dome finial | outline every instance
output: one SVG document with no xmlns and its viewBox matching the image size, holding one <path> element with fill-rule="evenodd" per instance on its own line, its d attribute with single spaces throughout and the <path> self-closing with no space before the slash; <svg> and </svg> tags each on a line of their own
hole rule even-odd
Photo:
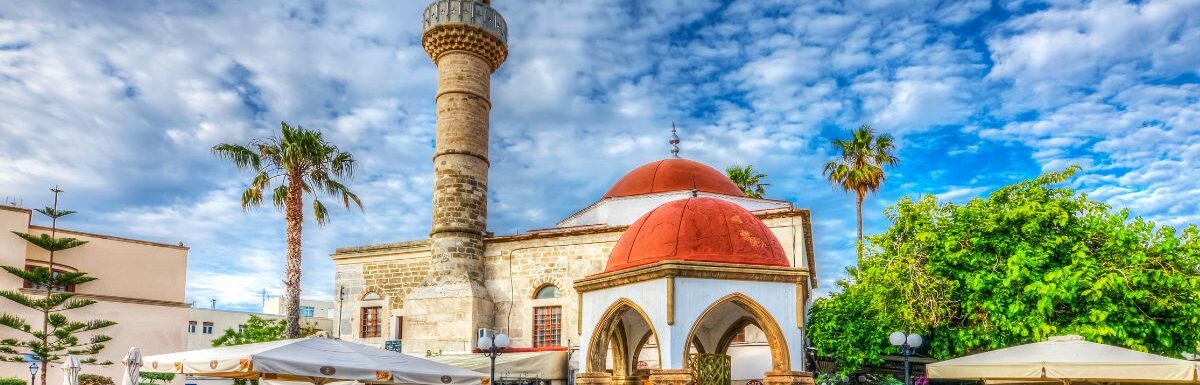
<svg viewBox="0 0 1200 385">
<path fill-rule="evenodd" d="M 678 158 L 679 156 L 680 149 L 678 145 L 680 143 L 680 139 L 677 134 L 676 124 L 672 121 L 672 133 L 669 142 L 672 146 L 671 150 L 672 156 Z"/>
</svg>

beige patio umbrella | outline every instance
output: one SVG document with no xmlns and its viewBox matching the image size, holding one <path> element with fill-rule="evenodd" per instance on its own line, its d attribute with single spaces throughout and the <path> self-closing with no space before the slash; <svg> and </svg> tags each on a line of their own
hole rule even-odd
<svg viewBox="0 0 1200 385">
<path fill-rule="evenodd" d="M 1198 383 L 1196 363 L 1087 341 L 1077 335 L 1050 337 L 1049 341 L 1016 346 L 925 365 L 927 376 L 932 379 L 982 380 L 988 383 L 1031 383 L 1052 381 L 1068 384 L 1072 382 L 1168 383 Z"/>
<path fill-rule="evenodd" d="M 122 380 L 121 385 L 139 385 L 140 381 L 139 375 L 141 366 L 143 365 L 142 356 L 139 347 L 131 347 L 127 355 L 123 358 L 122 363 L 125 367 Z"/>
<path fill-rule="evenodd" d="M 401 384 L 479 385 L 483 376 L 476 372 L 416 357 L 345 341 L 322 338 L 303 338 L 198 350 L 144 357 L 143 372 L 187 374 L 212 377 L 305 382 L 320 385 L 344 381 L 359 381 Z"/>
<path fill-rule="evenodd" d="M 75 355 L 67 355 L 65 358 L 61 368 L 64 372 L 63 381 L 63 385 L 78 385 L 78 375 L 81 368 L 80 360 Z"/>
</svg>

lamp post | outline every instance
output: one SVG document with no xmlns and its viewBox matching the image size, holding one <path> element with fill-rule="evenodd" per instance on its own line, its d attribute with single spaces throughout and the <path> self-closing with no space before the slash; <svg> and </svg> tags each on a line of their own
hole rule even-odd
<svg viewBox="0 0 1200 385">
<path fill-rule="evenodd" d="M 39 370 L 39 366 L 37 362 L 35 361 L 30 363 L 29 368 L 31 375 L 30 385 L 34 385 L 35 383 L 35 377 Z"/>
<path fill-rule="evenodd" d="M 910 357 L 915 350 L 923 344 L 923 338 L 917 334 L 908 334 L 901 332 L 893 332 L 889 337 L 889 341 L 891 345 L 899 347 L 904 358 L 905 385 L 911 385 L 911 380 Z"/>
<path fill-rule="evenodd" d="M 490 359 L 490 380 L 489 385 L 496 385 L 495 372 L 495 366 L 496 358 L 501 354 L 500 350 L 508 347 L 511 339 L 506 334 L 498 333 L 491 337 L 485 333 L 478 341 L 477 347 L 485 353 Z"/>
</svg>

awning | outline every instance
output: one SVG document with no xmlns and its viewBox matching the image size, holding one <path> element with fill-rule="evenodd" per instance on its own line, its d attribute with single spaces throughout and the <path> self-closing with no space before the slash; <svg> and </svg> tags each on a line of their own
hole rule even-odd
<svg viewBox="0 0 1200 385">
<path fill-rule="evenodd" d="M 542 352 L 524 352 L 502 353 L 496 360 L 496 378 L 537 378 L 551 380 L 566 380 L 568 373 L 568 351 L 544 351 Z M 427 358 L 427 359 L 449 365 L 475 371 L 486 375 L 490 373 L 490 359 L 482 353 L 466 353 L 462 354 L 446 354 Z"/>
<path fill-rule="evenodd" d="M 1083 340 L 1079 335 L 1053 337 L 1048 341 L 1011 347 L 926 365 L 926 374 L 932 379 L 982 380 L 988 383 L 1079 382 L 1164 383 L 1198 383 L 1196 363 Z"/>
</svg>

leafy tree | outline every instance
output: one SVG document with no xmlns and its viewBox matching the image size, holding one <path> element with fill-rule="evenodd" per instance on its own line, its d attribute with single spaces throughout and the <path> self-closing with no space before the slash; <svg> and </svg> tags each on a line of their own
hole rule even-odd
<svg viewBox="0 0 1200 385">
<path fill-rule="evenodd" d="M 753 198 L 763 198 L 765 195 L 765 186 L 770 185 L 762 182 L 768 175 L 759 172 L 753 168 L 753 165 L 740 166 L 734 165 L 725 169 L 727 175 L 742 191 L 747 196 Z"/>
<path fill-rule="evenodd" d="M 361 200 L 340 181 L 352 178 L 357 163 L 352 155 L 327 142 L 319 131 L 308 130 L 298 126 L 294 128 L 285 122 L 281 122 L 281 136 L 251 140 L 247 145 L 219 144 L 212 149 L 216 156 L 232 161 L 236 167 L 253 171 L 254 175 L 249 187 L 243 192 L 241 203 L 245 209 L 261 206 L 266 190 L 271 190 L 273 205 L 285 213 L 287 244 L 285 278 L 288 327 L 285 334 L 289 339 L 299 336 L 299 314 L 301 271 L 301 240 L 304 211 L 304 194 L 322 193 L 339 199 L 348 210 L 352 202 L 362 209 Z M 312 199 L 311 209 L 318 226 L 324 226 L 328 220 L 328 211 L 319 199 Z"/>
<path fill-rule="evenodd" d="M 56 188 L 50 190 L 56 193 L 53 206 L 34 210 L 52 219 L 51 233 L 34 235 L 28 233 L 12 232 L 17 236 L 48 252 L 48 266 L 37 266 L 27 269 L 23 266 L 0 266 L 6 271 L 24 281 L 31 283 L 34 288 L 44 290 L 44 295 L 34 296 L 15 290 L 0 291 L 0 296 L 16 304 L 42 313 L 41 327 L 37 328 L 22 318 L 6 312 L 0 312 L 0 325 L 13 329 L 30 337 L 26 340 L 7 338 L 0 340 L 0 361 L 23 362 L 25 353 L 31 353 L 33 360 L 41 362 L 40 382 L 45 385 L 48 363 L 60 361 L 65 354 L 80 356 L 82 364 L 111 365 L 112 361 L 100 361 L 95 357 L 112 338 L 94 331 L 116 324 L 106 320 L 72 321 L 64 313 L 69 310 L 82 308 L 97 303 L 93 300 L 76 298 L 71 288 L 97 279 L 84 273 L 55 270 L 55 253 L 84 245 L 88 242 L 73 238 L 57 237 L 57 220 L 75 212 L 58 209 L 58 196 L 63 191 Z"/>
<path fill-rule="evenodd" d="M 863 252 L 862 209 L 864 199 L 869 193 L 877 191 L 886 179 L 884 167 L 898 165 L 899 159 L 894 155 L 895 145 L 891 136 L 886 134 L 877 135 L 869 125 L 864 124 L 851 132 L 851 139 L 834 139 L 832 143 L 840 153 L 838 158 L 825 164 L 823 168 L 823 175 L 837 187 L 847 192 L 854 192 L 856 196 L 857 231 L 858 237 L 856 247 L 858 263 L 862 263 Z"/>
<path fill-rule="evenodd" d="M 1194 224 L 1181 231 L 1138 218 L 1131 218 L 1127 210 L 1115 210 L 1061 185 L 1078 170 L 1074 167 L 998 189 L 988 196 L 961 205 L 939 202 L 931 195 L 914 201 L 906 197 L 885 212 L 893 225 L 883 233 L 869 237 L 870 249 L 860 268 L 850 268 L 850 278 L 838 283 L 842 291 L 813 305 L 809 333 L 819 354 L 838 358 L 843 371 L 881 362 L 879 355 L 896 350 L 886 342 L 889 331 L 916 332 L 926 336 L 928 354 L 937 360 L 1043 340 L 1055 335 L 1078 334 L 1090 340 L 1168 356 L 1195 351 L 1200 332 L 1200 231 Z"/>
</svg>

